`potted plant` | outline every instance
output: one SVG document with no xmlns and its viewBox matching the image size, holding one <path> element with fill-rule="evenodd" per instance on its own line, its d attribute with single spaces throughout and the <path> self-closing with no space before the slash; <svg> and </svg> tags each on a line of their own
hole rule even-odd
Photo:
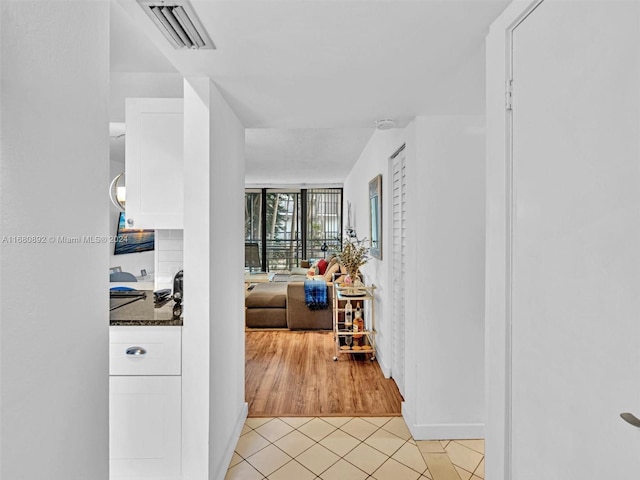
<svg viewBox="0 0 640 480">
<path fill-rule="evenodd" d="M 362 285 L 359 274 L 359 269 L 362 265 L 366 264 L 369 258 L 369 249 L 363 245 L 364 241 L 354 240 L 350 237 L 346 237 L 342 251 L 338 253 L 338 260 L 345 268 L 347 275 L 345 280 L 345 284 L 355 287 L 354 291 L 358 286 Z"/>
</svg>

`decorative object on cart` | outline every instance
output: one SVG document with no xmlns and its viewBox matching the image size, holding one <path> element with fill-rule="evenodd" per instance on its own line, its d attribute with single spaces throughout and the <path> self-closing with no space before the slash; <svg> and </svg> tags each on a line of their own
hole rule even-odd
<svg viewBox="0 0 640 480">
<path fill-rule="evenodd" d="M 338 260 L 344 267 L 347 273 L 345 280 L 345 286 L 349 287 L 349 290 L 344 292 L 345 295 L 354 295 L 362 293 L 359 288 L 362 284 L 359 274 L 359 268 L 367 262 L 369 257 L 369 250 L 364 244 L 366 240 L 360 240 L 347 237 L 342 251 L 338 255 Z"/>
<path fill-rule="evenodd" d="M 370 216 L 370 234 L 371 242 L 370 255 L 376 258 L 382 259 L 382 175 L 378 175 L 369 182 L 369 194 Z"/>
<path fill-rule="evenodd" d="M 362 346 L 360 344 L 363 337 L 364 325 L 364 320 L 362 314 L 362 309 L 358 301 L 355 311 L 353 323 L 353 331 L 354 333 L 353 338 L 358 341 L 358 345 Z"/>
</svg>

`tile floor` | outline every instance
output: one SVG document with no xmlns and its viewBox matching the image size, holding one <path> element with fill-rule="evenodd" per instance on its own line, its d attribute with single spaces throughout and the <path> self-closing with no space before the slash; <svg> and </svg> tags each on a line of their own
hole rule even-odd
<svg viewBox="0 0 640 480">
<path fill-rule="evenodd" d="M 225 480 L 422 480 L 484 480 L 484 440 L 414 441 L 402 417 L 279 417 L 275 418 L 248 418 L 246 422 L 232 458 Z"/>
</svg>

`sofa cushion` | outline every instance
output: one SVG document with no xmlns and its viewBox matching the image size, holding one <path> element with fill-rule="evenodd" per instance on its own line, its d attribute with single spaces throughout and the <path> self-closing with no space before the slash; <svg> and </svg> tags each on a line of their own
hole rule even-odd
<svg viewBox="0 0 640 480">
<path fill-rule="evenodd" d="M 309 278 L 306 274 L 304 275 L 294 275 L 292 274 L 289 278 L 289 283 L 294 282 L 303 282 L 307 279 Z"/>
<path fill-rule="evenodd" d="M 307 306 L 305 300 L 304 282 L 291 282 L 288 284 L 287 305 L 287 324 L 290 329 L 295 330 L 323 329 L 328 330 L 333 329 L 332 314 L 333 290 L 332 286 L 328 286 L 327 292 L 329 308 L 321 310 L 310 310 Z"/>
<path fill-rule="evenodd" d="M 299 275 L 306 276 L 308 272 L 309 268 L 310 267 L 303 268 L 299 267 L 295 267 L 290 270 L 291 275 Z"/>
<path fill-rule="evenodd" d="M 245 316 L 246 327 L 253 328 L 287 328 L 287 320 L 286 309 L 280 308 L 248 308 L 246 311 L 246 318 Z"/>
<path fill-rule="evenodd" d="M 269 282 L 267 283 L 258 283 L 249 294 L 245 297 L 245 306 L 248 308 L 286 308 L 287 286 L 287 282 Z"/>
</svg>

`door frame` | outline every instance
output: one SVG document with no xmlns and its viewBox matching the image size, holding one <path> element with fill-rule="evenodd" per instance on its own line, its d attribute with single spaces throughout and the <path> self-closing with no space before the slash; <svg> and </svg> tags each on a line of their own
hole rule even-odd
<svg viewBox="0 0 640 480">
<path fill-rule="evenodd" d="M 486 42 L 486 151 L 487 155 L 486 186 L 486 250 L 485 345 L 487 416 L 485 426 L 485 438 L 487 455 L 485 459 L 485 478 L 499 478 L 510 480 L 512 476 L 512 275 L 513 215 L 512 140 L 512 112 L 507 106 L 512 74 L 512 33 L 544 0 L 514 0 L 491 26 Z"/>
<path fill-rule="evenodd" d="M 403 398 L 406 394 L 406 370 L 405 366 L 406 358 L 406 308 L 402 309 L 403 314 L 401 318 L 398 317 L 398 311 L 394 289 L 392 288 L 391 298 L 392 302 L 391 312 L 392 326 L 391 331 L 390 354 L 391 360 L 389 365 L 391 376 L 394 380 Z M 402 175 L 403 165 L 406 172 L 406 141 L 388 158 L 389 173 L 389 182 L 388 207 L 390 214 L 391 220 L 390 224 L 393 226 L 395 220 L 394 199 L 394 188 L 393 186 L 395 170 L 394 165 L 396 158 L 403 156 L 399 165 L 400 183 L 400 227 L 402 232 L 402 223 L 406 222 L 406 218 L 402 215 L 402 208 L 406 201 L 406 192 L 402 188 Z M 391 250 L 391 274 L 394 281 L 397 270 L 402 272 L 402 263 L 406 261 L 407 252 L 400 244 L 401 252 L 401 265 L 397 265 L 395 259 L 395 236 L 391 227 Z M 397 357 L 396 345 L 399 339 L 399 334 L 402 334 L 402 343 L 403 347 L 402 358 L 400 361 L 402 365 L 400 375 L 396 376 L 399 359 Z M 406 280 L 404 271 L 401 279 L 403 288 L 404 288 Z M 399 331 L 399 327 L 402 323 L 402 332 Z M 404 296 L 404 303 L 406 303 L 406 296 Z"/>
</svg>

